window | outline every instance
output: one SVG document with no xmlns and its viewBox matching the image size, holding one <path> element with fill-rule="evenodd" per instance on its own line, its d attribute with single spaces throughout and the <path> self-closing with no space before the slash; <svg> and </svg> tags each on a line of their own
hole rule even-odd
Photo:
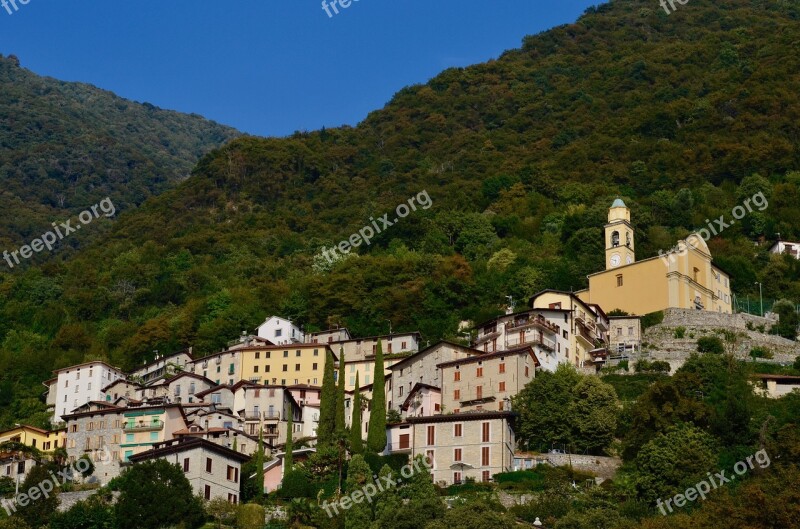
<svg viewBox="0 0 800 529">
<path fill-rule="evenodd" d="M 455 448 L 453 458 L 454 462 L 461 462 L 462 460 L 462 449 L 460 448 Z"/>
<path fill-rule="evenodd" d="M 563 338 L 568 339 L 568 332 L 569 331 L 565 330 L 563 332 Z"/>
<path fill-rule="evenodd" d="M 227 468 L 226 473 L 226 477 L 228 481 L 238 481 L 236 478 L 236 473 L 237 475 L 236 469 L 232 466 L 228 465 Z"/>
<path fill-rule="evenodd" d="M 500 374 L 504 374 L 506 371 L 506 364 L 504 363 L 500 363 L 499 366 L 499 372 Z"/>
<path fill-rule="evenodd" d="M 460 484 L 461 482 L 461 472 L 454 472 L 453 477 L 453 483 L 456 484 Z"/>
<path fill-rule="evenodd" d="M 254 371 L 252 372 L 257 373 L 259 372 L 259 366 L 254 366 Z"/>
<path fill-rule="evenodd" d="M 433 450 L 427 450 L 426 453 L 426 457 L 428 465 L 432 468 L 434 467 L 435 458 L 435 454 Z"/>
<path fill-rule="evenodd" d="M 188 473 L 190 469 L 190 458 L 185 458 L 183 461 L 183 469 L 184 473 Z"/>
<path fill-rule="evenodd" d="M 481 465 L 484 466 L 490 466 L 490 447 L 482 447 L 481 452 Z"/>
<path fill-rule="evenodd" d="M 296 357 L 301 357 L 301 350 L 296 350 Z"/>
<path fill-rule="evenodd" d="M 462 437 L 463 433 L 463 425 L 459 423 L 455 423 L 457 424 L 454 424 L 454 434 L 453 432 L 454 437 Z"/>
<path fill-rule="evenodd" d="M 623 276 L 622 274 L 618 274 L 616 277 L 617 281 L 617 287 L 619 287 L 623 286 Z"/>
<path fill-rule="evenodd" d="M 206 500 L 210 500 L 211 498 L 211 489 L 210 485 L 205 485 L 204 490 L 204 497 Z"/>
<path fill-rule="evenodd" d="M 454 373 L 454 381 L 460 381 L 461 379 L 461 375 L 460 371 L 456 370 Z"/>
<path fill-rule="evenodd" d="M 628 327 L 628 336 L 634 336 L 634 327 Z"/>
<path fill-rule="evenodd" d="M 313 356 L 318 356 L 319 354 L 319 353 L 318 349 L 314 349 L 313 354 Z"/>
<path fill-rule="evenodd" d="M 404 350 L 407 348 L 407 342 L 403 341 L 401 343 L 401 349 Z"/>
<path fill-rule="evenodd" d="M 435 444 L 435 427 L 434 425 L 431 425 L 427 426 L 427 442 L 428 446 L 434 446 Z"/>
<path fill-rule="evenodd" d="M 264 365 L 264 371 L 265 373 L 269 373 L 270 371 L 270 365 L 266 365 L 265 367 Z"/>
<path fill-rule="evenodd" d="M 288 366 L 287 364 L 283 364 L 282 369 L 283 372 L 287 372 L 288 370 Z"/>
<path fill-rule="evenodd" d="M 483 471 L 482 474 L 482 480 L 483 482 L 487 482 L 491 481 L 490 472 L 491 471 Z"/>
<path fill-rule="evenodd" d="M 289 354 L 289 352 L 290 351 L 287 350 L 283 351 L 283 356 L 284 358 L 288 358 Z"/>
<path fill-rule="evenodd" d="M 483 397 L 482 386 L 478 385 L 480 386 L 476 386 L 476 398 L 478 399 L 482 399 Z"/>
<path fill-rule="evenodd" d="M 280 329 L 276 329 L 274 334 L 276 338 L 277 337 L 281 337 L 282 335 L 282 329 L 278 328 Z"/>
<path fill-rule="evenodd" d="M 126 434 L 126 443 L 133 443 L 134 441 L 134 434 Z"/>
<path fill-rule="evenodd" d="M 255 352 L 255 359 L 260 359 L 260 352 Z"/>
<path fill-rule="evenodd" d="M 499 388 L 498 388 L 500 392 L 505 392 L 506 390 L 506 385 L 504 381 L 500 382 L 499 383 Z"/>
<path fill-rule="evenodd" d="M 312 366 L 312 370 L 318 370 L 318 365 L 317 363 L 313 363 Z"/>
<path fill-rule="evenodd" d="M 460 392 L 460 390 L 456 389 L 458 390 L 454 390 L 454 400 L 459 401 L 461 397 Z"/>
<path fill-rule="evenodd" d="M 207 473 L 211 473 L 212 471 L 212 459 L 210 458 L 206 458 L 206 471 Z"/>
<path fill-rule="evenodd" d="M 529 366 L 525 366 L 525 377 L 529 377 Z M 568 354 L 568 349 L 567 351 L 567 356 Z"/>
<path fill-rule="evenodd" d="M 406 449 L 410 448 L 410 434 L 401 434 L 399 437 L 399 449 Z"/>
<path fill-rule="evenodd" d="M 399 386 L 398 390 L 399 392 L 399 396 L 403 396 L 404 392 L 404 388 L 403 386 Z"/>
<path fill-rule="evenodd" d="M 477 367 L 476 372 L 476 377 L 482 377 L 483 375 L 483 368 L 481 367 Z"/>
<path fill-rule="evenodd" d="M 482 442 L 486 443 L 490 442 L 490 423 L 488 422 L 483 422 L 482 425 Z"/>
<path fill-rule="evenodd" d="M 228 502 L 234 504 L 238 503 L 237 502 L 237 495 L 229 493 L 228 496 Z"/>
<path fill-rule="evenodd" d="M 296 364 L 295 366 L 295 370 L 298 371 L 300 371 L 301 367 L 301 364 Z"/>
</svg>

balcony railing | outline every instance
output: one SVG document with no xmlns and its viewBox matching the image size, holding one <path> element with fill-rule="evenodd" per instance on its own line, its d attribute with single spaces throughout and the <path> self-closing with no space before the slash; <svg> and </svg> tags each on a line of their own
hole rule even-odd
<svg viewBox="0 0 800 529">
<path fill-rule="evenodd" d="M 265 431 L 263 435 L 266 438 L 277 438 L 279 434 L 278 433 L 277 431 Z"/>
<path fill-rule="evenodd" d="M 556 333 L 557 329 L 556 325 L 551 323 L 541 316 L 536 316 L 536 317 L 517 320 L 505 324 L 505 328 L 507 332 L 526 329 L 532 327 L 537 327 L 541 329 Z"/>
<path fill-rule="evenodd" d="M 535 346 L 537 345 L 543 348 L 551 351 L 555 351 L 556 347 L 555 341 L 541 336 L 537 336 L 525 337 L 521 340 L 518 336 L 506 337 L 506 348 L 527 345 Z"/>
<path fill-rule="evenodd" d="M 142 432 L 155 431 L 159 431 L 163 430 L 164 426 L 164 422 L 150 423 L 142 423 L 133 424 L 127 423 L 123 426 L 123 431 L 127 433 Z"/>
<path fill-rule="evenodd" d="M 250 410 L 245 412 L 245 420 L 280 420 L 280 412 L 274 411 L 266 411 Z"/>
</svg>

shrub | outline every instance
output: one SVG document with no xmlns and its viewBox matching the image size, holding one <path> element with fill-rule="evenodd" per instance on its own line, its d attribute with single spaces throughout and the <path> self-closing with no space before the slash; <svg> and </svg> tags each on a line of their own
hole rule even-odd
<svg viewBox="0 0 800 529">
<path fill-rule="evenodd" d="M 317 489 L 304 471 L 297 469 L 289 472 L 285 475 L 282 481 L 281 488 L 277 491 L 277 495 L 282 498 L 312 498 L 316 496 Z"/>
<path fill-rule="evenodd" d="M 774 356 L 772 352 L 766 347 L 760 346 L 756 346 L 751 349 L 749 355 L 750 356 L 755 359 L 756 358 L 772 359 Z"/>
<path fill-rule="evenodd" d="M 713 336 L 709 336 L 705 337 L 702 337 L 697 340 L 697 352 L 704 353 L 723 354 L 725 349 L 724 350 L 724 345 L 721 340 L 717 337 Z"/>
<path fill-rule="evenodd" d="M 243 504 L 238 507 L 236 517 L 236 527 L 239 529 L 262 529 L 265 524 L 265 510 L 261 505 L 255 504 Z"/>
<path fill-rule="evenodd" d="M 664 318 L 664 314 L 662 310 L 644 315 L 641 319 L 641 327 L 642 331 L 652 326 L 662 323 Z"/>
<path fill-rule="evenodd" d="M 674 329 L 674 338 L 677 339 L 683 339 L 685 335 L 686 332 L 686 328 L 681 326 Z"/>
</svg>

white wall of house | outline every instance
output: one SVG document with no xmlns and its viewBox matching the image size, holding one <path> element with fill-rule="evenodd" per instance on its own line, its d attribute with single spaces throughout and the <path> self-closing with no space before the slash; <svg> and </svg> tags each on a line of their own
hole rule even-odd
<svg viewBox="0 0 800 529">
<path fill-rule="evenodd" d="M 257 335 L 262 338 L 266 339 L 276 345 L 279 345 L 304 342 L 304 336 L 301 330 L 289 320 L 276 316 L 271 316 L 257 328 Z"/>
<path fill-rule="evenodd" d="M 125 377 L 124 373 L 120 370 L 102 362 L 97 361 L 61 369 L 57 373 L 54 422 L 63 421 L 62 417 L 78 407 L 90 401 L 96 401 L 105 400 L 104 387 L 117 380 Z"/>
</svg>

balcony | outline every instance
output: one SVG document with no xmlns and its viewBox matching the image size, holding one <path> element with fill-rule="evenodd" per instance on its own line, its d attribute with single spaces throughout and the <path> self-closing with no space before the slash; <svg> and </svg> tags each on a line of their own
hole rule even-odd
<svg viewBox="0 0 800 529">
<path fill-rule="evenodd" d="M 506 332 L 510 332 L 514 331 L 523 330 L 534 327 L 550 332 L 554 333 L 558 332 L 556 325 L 548 321 L 540 315 L 538 315 L 532 318 L 525 318 L 506 323 L 505 328 Z"/>
<path fill-rule="evenodd" d="M 541 336 L 533 336 L 521 338 L 517 336 L 511 337 L 507 337 L 506 342 L 506 348 L 519 347 L 526 345 L 537 346 L 553 352 L 556 350 L 556 345 L 555 341 L 544 337 L 540 335 Z"/>
<path fill-rule="evenodd" d="M 160 431 L 164 429 L 164 423 L 160 421 L 156 422 L 148 423 L 143 422 L 135 423 L 126 423 L 123 427 L 123 431 L 126 433 L 145 432 Z"/>
<path fill-rule="evenodd" d="M 244 412 L 245 420 L 248 421 L 271 420 L 280 420 L 280 412 L 274 411 L 268 411 L 250 410 Z"/>
<path fill-rule="evenodd" d="M 276 430 L 274 431 L 265 431 L 263 434 L 264 438 L 270 439 L 271 438 L 275 439 L 278 438 L 279 434 Z"/>
</svg>

